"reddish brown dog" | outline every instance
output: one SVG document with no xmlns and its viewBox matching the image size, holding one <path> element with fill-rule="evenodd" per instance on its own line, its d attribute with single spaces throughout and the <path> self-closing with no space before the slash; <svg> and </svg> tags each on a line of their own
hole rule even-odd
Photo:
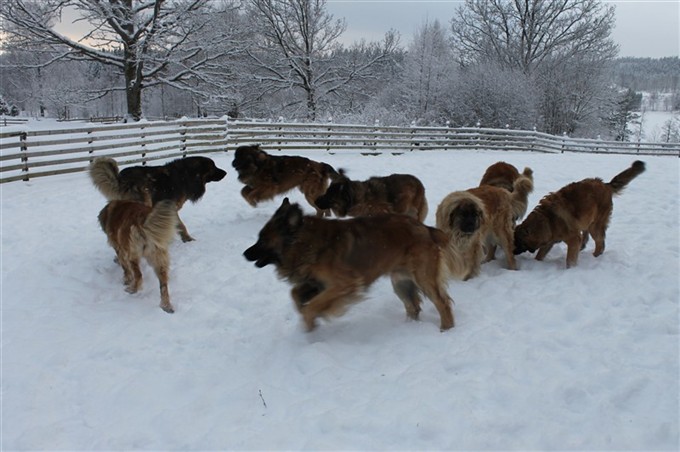
<svg viewBox="0 0 680 452">
<path fill-rule="evenodd" d="M 386 213 L 400 213 L 408 215 L 423 222 L 428 214 L 428 206 L 425 194 L 425 189 L 421 181 L 413 175 L 405 174 L 396 174 L 380 177 L 372 177 L 364 181 L 351 181 L 341 169 L 340 176 L 336 178 L 327 189 L 325 194 L 316 199 L 316 203 L 320 208 L 332 210 L 337 217 L 352 216 L 362 216 Z"/>
<path fill-rule="evenodd" d="M 168 247 L 173 237 L 179 221 L 176 204 L 172 199 L 158 202 L 153 207 L 133 201 L 110 201 L 101 211 L 98 217 L 101 227 L 106 234 L 110 245 L 116 252 L 117 260 L 124 272 L 124 282 L 127 292 L 135 293 L 141 288 L 143 279 L 140 267 L 140 261 L 143 256 L 153 268 L 159 281 L 161 297 L 160 308 L 169 313 L 173 313 L 174 309 L 170 301 L 168 289 L 169 258 Z"/>
<path fill-rule="evenodd" d="M 566 264 L 567 268 L 577 265 L 578 254 L 586 245 L 589 235 L 593 237 L 596 246 L 593 254 L 596 258 L 604 252 L 606 231 L 613 209 L 613 195 L 619 194 L 636 177 L 646 170 L 643 161 L 635 161 L 632 166 L 614 177 L 608 184 L 597 178 L 591 178 L 569 184 L 558 191 L 544 197 L 539 204 L 515 230 L 515 254 L 538 251 L 536 259 L 542 261 L 555 243 L 564 241 L 568 246 Z"/>
<path fill-rule="evenodd" d="M 247 145 L 236 148 L 232 165 L 239 174 L 238 179 L 245 185 L 241 191 L 243 198 L 254 208 L 259 202 L 272 199 L 276 196 L 297 188 L 302 192 L 309 204 L 315 208 L 319 217 L 327 213 L 316 205 L 316 199 L 326 191 L 331 179 L 338 175 L 334 168 L 325 163 L 317 162 L 301 156 L 271 155 L 261 149 L 259 145 Z"/>
<path fill-rule="evenodd" d="M 388 214 L 340 220 L 305 216 L 298 204 L 290 204 L 287 198 L 260 232 L 257 242 L 243 253 L 246 258 L 260 268 L 270 264 L 276 265 L 278 275 L 293 284 L 292 297 L 309 331 L 315 328 L 317 318 L 341 315 L 351 304 L 359 301 L 369 286 L 382 275 L 389 275 L 395 292 L 404 304 L 408 318 L 417 319 L 421 310 L 420 292 L 431 300 L 439 312 L 441 331 L 454 327 L 452 302 L 446 290 L 446 271 L 442 249 L 446 246 L 447 238 L 441 231 L 424 225 L 416 219 L 404 215 Z"/>
</svg>

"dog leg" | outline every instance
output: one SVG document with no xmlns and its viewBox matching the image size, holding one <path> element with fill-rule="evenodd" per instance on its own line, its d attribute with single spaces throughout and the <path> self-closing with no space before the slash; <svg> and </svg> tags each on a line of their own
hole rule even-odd
<svg viewBox="0 0 680 452">
<path fill-rule="evenodd" d="M 535 259 L 541 262 L 552 248 L 554 244 L 555 243 L 552 243 L 545 245 L 539 249 Z"/>
<path fill-rule="evenodd" d="M 417 266 L 414 271 L 413 276 L 414 280 L 418 287 L 435 306 L 440 316 L 440 331 L 444 331 L 454 327 L 455 323 L 454 314 L 452 308 L 452 300 L 449 296 L 446 290 L 446 279 L 440 270 L 440 266 L 445 264 L 438 259 L 426 258 L 426 261 L 421 261 L 422 265 Z"/>
<path fill-rule="evenodd" d="M 303 307 L 313 298 L 321 292 L 325 288 L 322 284 L 316 281 L 306 281 L 303 283 L 295 286 L 291 291 L 291 295 L 299 312 L 302 312 Z"/>
<path fill-rule="evenodd" d="M 589 240 L 589 233 L 587 230 L 583 230 L 585 231 L 582 231 L 582 235 L 581 250 L 585 249 L 586 246 Z"/>
<path fill-rule="evenodd" d="M 308 303 L 302 306 L 301 313 L 308 332 L 314 331 L 316 324 L 317 317 L 327 317 L 333 315 L 337 316 L 343 314 L 348 305 L 361 299 L 359 292 L 363 287 L 359 279 L 353 281 L 344 281 L 337 285 L 327 287 L 317 295 L 312 298 Z"/>
<path fill-rule="evenodd" d="M 185 225 L 179 217 L 178 218 L 178 223 L 177 228 L 180 236 L 183 242 L 188 242 L 196 240 L 192 237 L 191 237 Z"/>
<path fill-rule="evenodd" d="M 142 287 L 143 279 L 139 264 L 139 259 L 135 259 L 127 260 L 123 260 L 122 263 L 124 269 L 128 266 L 127 271 L 129 272 L 130 282 L 126 284 L 126 292 L 133 294 L 137 292 Z"/>
<path fill-rule="evenodd" d="M 493 260 L 495 260 L 495 255 L 497 247 L 497 245 L 495 244 L 488 244 L 485 246 L 486 250 L 486 254 L 484 262 L 489 262 Z"/>
<path fill-rule="evenodd" d="M 170 301 L 168 287 L 169 257 L 168 250 L 156 248 L 151 252 L 145 255 L 146 259 L 153 268 L 159 282 L 161 298 L 160 306 L 165 312 L 174 313 L 174 308 Z"/>
<path fill-rule="evenodd" d="M 581 245 L 582 239 L 580 232 L 579 234 L 568 238 L 565 242 L 566 242 L 568 248 L 567 253 L 566 267 L 570 268 L 577 265 L 578 257 L 581 249 Z"/>
<path fill-rule="evenodd" d="M 253 194 L 254 188 L 247 185 L 242 188 L 241 193 L 242 197 L 253 207 L 256 207 L 257 203 L 256 199 Z"/>
<path fill-rule="evenodd" d="M 516 260 L 514 254 L 514 233 L 510 222 L 508 226 L 504 232 L 503 230 L 503 236 L 500 240 L 501 242 L 501 246 L 506 256 L 507 263 L 509 270 L 517 270 L 517 265 Z"/>
<path fill-rule="evenodd" d="M 403 303 L 405 307 L 407 315 L 410 319 L 418 320 L 422 301 L 418 293 L 419 290 L 417 286 L 408 276 L 401 273 L 396 272 L 391 274 L 391 280 L 394 291 Z"/>
<path fill-rule="evenodd" d="M 595 227 L 596 228 L 592 228 L 590 232 L 595 242 L 595 249 L 592 256 L 596 257 L 600 256 L 604 252 L 605 248 L 605 239 L 606 233 L 604 229 Z"/>
</svg>

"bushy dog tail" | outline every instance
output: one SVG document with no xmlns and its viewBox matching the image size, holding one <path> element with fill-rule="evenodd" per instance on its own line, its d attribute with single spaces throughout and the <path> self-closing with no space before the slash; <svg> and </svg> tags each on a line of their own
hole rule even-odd
<svg viewBox="0 0 680 452">
<path fill-rule="evenodd" d="M 173 238 L 175 234 L 179 220 L 177 212 L 177 204 L 173 201 L 165 200 L 158 203 L 154 206 L 144 222 L 143 229 L 146 234 L 148 239 L 160 248 L 166 248 Z"/>
<path fill-rule="evenodd" d="M 645 163 L 639 160 L 632 163 L 630 168 L 627 169 L 617 175 L 607 184 L 611 187 L 614 194 L 620 194 L 623 190 L 632 180 L 645 171 Z"/>
<path fill-rule="evenodd" d="M 95 186 L 109 201 L 122 199 L 121 192 L 118 180 L 119 169 L 115 160 L 105 157 L 99 157 L 92 162 L 89 168 L 89 174 L 92 181 Z"/>
<path fill-rule="evenodd" d="M 534 187 L 533 182 L 533 172 L 531 168 L 526 167 L 521 175 L 513 182 L 513 191 L 511 195 L 511 200 L 513 215 L 513 220 L 516 221 L 522 218 L 526 213 L 528 202 L 528 195 L 532 192 Z"/>
</svg>

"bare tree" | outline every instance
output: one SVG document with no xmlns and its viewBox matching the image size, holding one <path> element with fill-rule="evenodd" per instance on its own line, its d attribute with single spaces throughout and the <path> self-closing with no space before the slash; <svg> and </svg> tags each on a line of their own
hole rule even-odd
<svg viewBox="0 0 680 452">
<path fill-rule="evenodd" d="M 512 69 L 521 69 L 528 74 L 544 64 L 563 62 L 576 56 L 595 55 L 604 59 L 610 59 L 616 56 L 617 47 L 610 38 L 615 22 L 615 8 L 596 0 L 466 0 L 464 7 L 458 9 L 457 16 L 452 19 L 453 43 L 459 50 L 464 63 L 488 60 L 498 62 Z"/>
<path fill-rule="evenodd" d="M 255 76 L 262 96 L 271 96 L 283 93 L 285 98 L 290 100 L 288 106 L 301 105 L 308 120 L 316 120 L 320 102 L 337 93 L 348 84 L 357 79 L 369 75 L 372 67 L 389 56 L 399 42 L 396 33 L 387 33 L 380 52 L 363 61 L 334 58 L 334 52 L 341 48 L 338 39 L 346 29 L 345 20 L 336 20 L 325 9 L 326 0 L 247 0 L 247 10 L 259 36 L 254 47 L 249 52 L 255 66 Z"/>
<path fill-rule="evenodd" d="M 142 89 L 163 84 L 204 94 L 199 85 L 220 89 L 225 87 L 218 69 L 220 60 L 233 51 L 233 35 L 215 32 L 224 28 L 215 26 L 237 7 L 227 3 L 203 0 L 4 0 L 0 4 L 0 32 L 5 33 L 13 46 L 42 53 L 46 56 L 40 64 L 43 68 L 59 61 L 76 61 L 93 60 L 111 67 L 123 74 L 124 86 L 116 86 L 89 95 L 102 96 L 112 90 L 125 91 L 128 114 L 138 120 L 142 115 Z M 66 8 L 74 8 L 82 19 L 90 23 L 91 29 L 82 39 L 75 41 L 57 32 L 53 27 Z"/>
<path fill-rule="evenodd" d="M 404 108 L 409 110 L 414 117 L 430 122 L 443 115 L 443 107 L 450 94 L 451 87 L 457 77 L 457 67 L 455 66 L 454 53 L 445 30 L 437 19 L 431 23 L 427 22 L 417 29 L 412 42 L 409 46 L 402 76 L 401 90 L 405 101 Z"/>
<path fill-rule="evenodd" d="M 505 69 L 522 71 L 531 81 L 537 95 L 541 129 L 550 133 L 572 132 L 592 121 L 600 121 L 596 112 L 603 109 L 601 102 L 609 102 L 604 96 L 610 92 L 604 82 L 605 67 L 616 55 L 617 47 L 610 38 L 614 25 L 615 8 L 596 0 L 467 0 L 452 20 L 453 44 L 459 52 L 462 65 L 470 65 L 491 62 Z"/>
</svg>

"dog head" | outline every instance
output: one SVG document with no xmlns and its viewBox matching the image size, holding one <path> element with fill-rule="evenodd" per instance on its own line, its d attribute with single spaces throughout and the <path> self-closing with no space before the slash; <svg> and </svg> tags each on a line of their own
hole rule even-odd
<svg viewBox="0 0 680 452">
<path fill-rule="evenodd" d="M 235 150 L 234 158 L 232 162 L 232 165 L 239 174 L 239 179 L 243 182 L 242 178 L 247 178 L 253 174 L 259 169 L 261 165 L 269 156 L 265 151 L 261 150 L 260 145 L 246 145 L 240 146 Z"/>
<path fill-rule="evenodd" d="M 192 156 L 172 162 L 173 165 L 177 161 L 175 168 L 177 172 L 176 176 L 186 184 L 187 193 L 187 197 L 191 202 L 196 202 L 204 195 L 206 190 L 205 185 L 210 182 L 216 182 L 221 180 L 228 174 L 224 170 L 216 166 L 213 160 L 209 158 L 200 156 Z"/>
<path fill-rule="evenodd" d="M 470 235 L 476 232 L 481 226 L 484 217 L 483 212 L 478 203 L 472 200 L 467 199 L 463 199 L 452 209 L 449 215 L 449 225 L 452 231 L 458 231 L 458 232 L 466 235 Z"/>
<path fill-rule="evenodd" d="M 436 223 L 437 227 L 447 233 L 462 239 L 466 239 L 471 237 L 480 230 L 485 220 L 485 213 L 483 204 L 481 200 L 472 194 L 466 191 L 459 191 L 451 193 L 445 197 L 438 207 L 436 214 Z"/>
<path fill-rule="evenodd" d="M 303 212 L 298 204 L 291 204 L 286 197 L 281 205 L 259 233 L 257 242 L 246 250 L 243 254 L 245 258 L 249 261 L 255 262 L 255 265 L 260 268 L 270 264 L 279 264 L 283 253 L 301 226 L 303 219 Z"/>
<path fill-rule="evenodd" d="M 514 239 L 514 255 L 528 252 L 532 253 L 543 246 L 551 242 L 552 234 L 549 221 L 542 215 L 534 210 L 520 225 L 515 228 Z"/>
<path fill-rule="evenodd" d="M 349 210 L 353 207 L 355 200 L 352 189 L 351 180 L 345 176 L 344 170 L 340 169 L 335 177 L 329 186 L 324 195 L 319 196 L 315 201 L 317 207 L 324 210 L 331 209 L 338 217 L 342 217 L 346 216 Z"/>
</svg>

